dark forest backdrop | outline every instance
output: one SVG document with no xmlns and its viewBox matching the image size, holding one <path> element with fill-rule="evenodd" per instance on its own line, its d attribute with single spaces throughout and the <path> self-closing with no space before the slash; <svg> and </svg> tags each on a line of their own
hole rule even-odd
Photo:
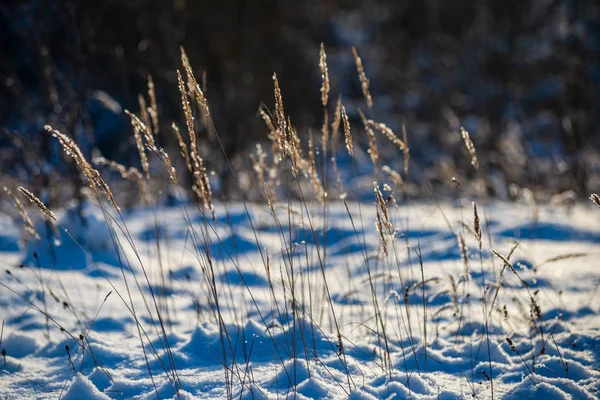
<svg viewBox="0 0 600 400">
<path fill-rule="evenodd" d="M 107 0 L 3 1 L 0 5 L 0 164 L 3 180 L 31 180 L 47 187 L 59 181 L 70 181 L 75 169 L 60 161 L 61 152 L 41 130 L 47 122 L 73 136 L 85 151 L 129 164 L 139 163 L 128 120 L 121 110 L 138 110 L 137 94 L 146 92 L 146 77 L 152 74 L 157 90 L 161 127 L 160 141 L 168 150 L 175 142 L 169 130 L 171 121 L 183 121 L 175 69 L 180 68 L 179 46 L 183 44 L 198 75 L 206 74 L 207 92 L 216 128 L 231 159 L 242 165 L 254 143 L 265 140 L 267 131 L 256 112 L 262 102 L 272 108 L 272 72 L 279 75 L 287 111 L 302 132 L 320 129 L 322 112 L 320 104 L 318 58 L 320 42 L 326 46 L 334 100 L 341 93 L 353 121 L 359 122 L 357 109 L 364 106 L 351 49 L 355 45 L 363 60 L 374 99 L 374 116 L 398 131 L 406 123 L 414 165 L 410 178 L 417 186 L 425 182 L 444 186 L 451 176 L 459 175 L 469 167 L 458 129 L 463 125 L 469 130 L 482 161 L 490 194 L 509 197 L 511 184 L 551 194 L 571 189 L 583 196 L 600 186 L 600 98 L 600 3 L 593 0 L 385 0 L 370 1 L 168 0 Z M 204 134 L 205 154 L 219 148 Z M 211 167 L 226 175 L 216 156 Z M 388 152 L 389 163 L 394 164 L 393 153 Z"/>
</svg>

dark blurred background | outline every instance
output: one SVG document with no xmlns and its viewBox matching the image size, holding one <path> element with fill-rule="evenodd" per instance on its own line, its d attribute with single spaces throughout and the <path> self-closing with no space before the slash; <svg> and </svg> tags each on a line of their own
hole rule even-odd
<svg viewBox="0 0 600 400">
<path fill-rule="evenodd" d="M 183 126 L 175 69 L 180 68 L 179 45 L 183 45 L 198 76 L 207 75 L 207 93 L 215 124 L 230 158 L 239 164 L 248 163 L 248 153 L 256 142 L 265 140 L 267 132 L 256 111 L 262 102 L 272 108 L 272 72 L 280 77 L 286 110 L 301 131 L 320 129 L 322 114 L 319 89 L 318 53 L 320 42 L 325 42 L 332 85 L 330 107 L 340 93 L 356 128 L 357 142 L 363 141 L 356 109 L 364 104 L 351 50 L 355 45 L 362 58 L 374 98 L 373 116 L 399 132 L 406 123 L 412 156 L 410 182 L 447 187 L 451 176 L 473 177 L 458 128 L 467 127 L 476 146 L 489 194 L 503 198 L 511 196 L 511 187 L 526 187 L 548 195 L 571 190 L 581 196 L 600 188 L 600 98 L 600 2 L 593 0 L 386 0 L 369 1 L 165 0 L 44 0 L 18 1 L 2 0 L 0 7 L 0 165 L 5 180 L 13 179 L 47 187 L 61 180 L 73 181 L 74 167 L 61 160 L 61 152 L 41 127 L 48 122 L 73 136 L 87 154 L 97 153 L 130 166 L 139 162 L 124 109 L 138 110 L 137 94 L 146 92 L 146 77 L 151 74 L 156 85 L 161 125 L 160 144 L 171 150 L 175 142 L 169 128 L 172 120 Z M 219 149 L 208 134 L 199 134 L 207 155 Z M 388 150 L 387 163 L 401 171 L 402 159 Z M 210 166 L 229 178 L 217 159 Z"/>
</svg>

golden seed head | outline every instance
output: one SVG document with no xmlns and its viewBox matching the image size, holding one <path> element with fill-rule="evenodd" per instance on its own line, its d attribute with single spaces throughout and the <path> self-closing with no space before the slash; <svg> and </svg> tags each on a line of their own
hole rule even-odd
<svg viewBox="0 0 600 400">
<path fill-rule="evenodd" d="M 348 152 L 352 157 L 353 155 L 353 145 L 349 122 L 345 107 L 342 104 L 341 109 L 341 115 L 343 123 L 344 130 L 345 136 L 345 142 Z"/>
<path fill-rule="evenodd" d="M 357 51 L 355 47 L 352 49 L 356 65 L 357 70 L 361 84 L 362 91 L 366 101 L 368 108 L 371 109 L 373 105 L 373 101 L 369 89 L 369 81 L 365 74 L 364 69 L 361 58 L 359 56 Z"/>
<path fill-rule="evenodd" d="M 321 43 L 320 52 L 319 65 L 321 72 L 322 83 L 321 92 L 321 97 L 323 106 L 326 107 L 328 102 L 328 98 L 330 87 L 328 71 L 326 60 L 326 55 L 324 45 L 325 44 Z"/>
<path fill-rule="evenodd" d="M 375 170 L 377 171 L 377 165 L 379 158 L 379 152 L 377 146 L 374 132 L 369 124 L 367 119 L 362 111 L 359 108 L 359 113 L 365 129 L 367 133 L 369 140 L 369 151 L 371 159 L 374 165 Z"/>
<path fill-rule="evenodd" d="M 471 163 L 475 169 L 475 170 L 479 170 L 479 165 L 478 160 L 473 142 L 471 140 L 468 131 L 466 131 L 462 126 L 461 129 L 461 134 L 464 141 L 465 145 L 469 152 L 471 156 Z"/>
<path fill-rule="evenodd" d="M 475 236 L 479 244 L 479 248 L 481 249 L 482 245 L 482 234 L 479 215 L 478 214 L 477 207 L 475 201 L 471 204 L 473 205 L 474 219 L 473 226 L 473 230 L 475 234 Z"/>
<path fill-rule="evenodd" d="M 338 98 L 334 115 L 334 119 L 331 125 L 331 147 L 334 152 L 336 148 L 339 136 L 339 130 L 341 123 L 341 119 L 342 99 L 341 94 Z"/>
<path fill-rule="evenodd" d="M 22 187 L 19 187 L 18 190 L 35 205 L 49 218 L 54 221 L 57 222 L 57 220 L 55 216 L 51 210 L 49 210 L 47 206 L 32 193 L 28 190 Z"/>
<path fill-rule="evenodd" d="M 377 129 L 385 135 L 390 141 L 398 146 L 400 150 L 404 151 L 406 147 L 405 143 L 397 137 L 395 133 L 388 127 L 385 124 L 374 121 L 370 119 L 368 121 L 369 124 Z"/>
</svg>

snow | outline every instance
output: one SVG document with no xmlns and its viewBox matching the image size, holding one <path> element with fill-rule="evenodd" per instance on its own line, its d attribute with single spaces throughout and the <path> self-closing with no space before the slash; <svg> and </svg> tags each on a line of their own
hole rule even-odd
<svg viewBox="0 0 600 400">
<path fill-rule="evenodd" d="M 58 238 L 22 243 L 18 226 L 1 216 L 0 255 L 6 273 L 0 280 L 0 318 L 4 322 L 0 346 L 7 351 L 0 359 L 0 390 L 2 398 L 125 399 L 177 398 L 181 399 L 258 398 L 442 399 L 493 398 L 505 399 L 592 399 L 600 397 L 600 278 L 597 267 L 600 239 L 600 212 L 587 204 L 539 206 L 535 211 L 523 203 L 478 202 L 483 230 L 482 251 L 472 233 L 473 211 L 464 198 L 460 205 L 449 202 L 389 205 L 390 221 L 399 234 L 388 244 L 389 254 L 381 252 L 381 239 L 375 228 L 375 209 L 372 203 L 329 203 L 325 215 L 320 204 L 277 204 L 275 220 L 267 204 L 248 204 L 248 215 L 242 203 L 217 204 L 215 223 L 187 204 L 109 215 L 92 203 L 83 208 L 84 224 L 72 207 L 56 213 L 64 230 Z M 465 235 L 468 263 L 465 268 L 456 235 Z M 509 268 L 491 250 L 511 259 Z"/>
<path fill-rule="evenodd" d="M 91 381 L 80 373 L 78 373 L 71 384 L 69 388 L 62 398 L 64 400 L 81 400 L 85 399 L 94 400 L 107 400 L 111 398 L 105 394 L 101 393 L 94 385 Z"/>
</svg>

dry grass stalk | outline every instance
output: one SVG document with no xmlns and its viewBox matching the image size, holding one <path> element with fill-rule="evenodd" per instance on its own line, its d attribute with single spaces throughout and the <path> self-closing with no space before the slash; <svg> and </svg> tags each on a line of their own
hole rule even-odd
<svg viewBox="0 0 600 400">
<path fill-rule="evenodd" d="M 100 189 L 106 198 L 117 211 L 121 211 L 120 210 L 116 203 L 113 195 L 109 187 L 102 178 L 97 170 L 92 167 L 87 161 L 79 148 L 74 141 L 72 141 L 69 137 L 48 125 L 46 125 L 45 130 L 51 133 L 56 138 L 57 138 L 67 155 L 72 156 L 80 167 L 87 180 L 89 185 L 92 190 Z"/>
<path fill-rule="evenodd" d="M 250 156 L 253 164 L 253 168 L 257 175 L 260 187 L 265 187 L 266 183 L 264 178 L 267 167 L 265 162 L 266 156 L 264 152 L 260 143 L 256 144 L 256 154 L 251 153 Z"/>
<path fill-rule="evenodd" d="M 545 265 L 559 261 L 584 257 L 588 255 L 587 253 L 568 253 L 570 254 L 565 254 L 549 258 L 545 260 L 538 265 L 538 269 L 539 268 L 544 265 Z"/>
<path fill-rule="evenodd" d="M 322 86 L 320 90 L 321 92 L 321 98 L 323 106 L 326 107 L 328 103 L 328 97 L 330 89 L 330 84 L 329 80 L 328 69 L 326 59 L 326 55 L 324 45 L 325 44 L 321 43 L 320 50 L 319 67 L 320 67 L 322 82 Z"/>
<path fill-rule="evenodd" d="M 281 91 L 278 80 L 277 76 L 274 72 L 273 76 L 274 86 L 275 110 L 275 114 L 277 126 L 276 133 L 276 139 L 279 149 L 280 153 L 282 156 L 288 153 L 288 141 L 286 135 L 288 130 L 285 115 Z"/>
<path fill-rule="evenodd" d="M 387 244 L 387 242 L 385 238 L 385 234 L 383 226 L 381 214 L 380 213 L 378 209 L 376 212 L 376 229 L 378 233 L 379 233 L 383 251 L 386 256 L 388 255 Z"/>
<path fill-rule="evenodd" d="M 140 110 L 140 119 L 147 128 L 149 131 L 151 128 L 151 123 L 149 109 L 145 100 L 144 96 L 140 93 L 138 96 L 138 102 Z"/>
<path fill-rule="evenodd" d="M 188 98 L 187 93 L 183 79 L 180 72 L 177 70 L 178 80 L 178 84 L 181 95 L 182 106 L 190 139 L 190 144 L 191 152 L 194 153 L 197 149 L 194 120 L 190 104 Z"/>
<path fill-rule="evenodd" d="M 358 109 L 359 113 L 369 139 L 369 153 L 372 161 L 374 165 L 375 171 L 377 171 L 377 165 L 379 158 L 379 152 L 377 146 L 374 132 L 369 124 L 367 119 L 362 111 L 363 110 Z"/>
<path fill-rule="evenodd" d="M 34 225 L 21 201 L 4 185 L 3 189 L 7 195 L 11 198 L 16 207 L 18 211 L 20 216 L 24 223 L 24 232 L 31 237 L 38 240 L 40 239 L 40 237 L 36 230 Z"/>
<path fill-rule="evenodd" d="M 194 121 L 190 105 L 185 88 L 182 76 L 178 70 L 178 83 L 181 94 L 183 108 L 189 135 L 190 137 L 189 156 L 194 184 L 192 188 L 194 192 L 202 202 L 205 208 L 210 210 L 215 219 L 214 209 L 212 202 L 212 193 L 208 176 L 204 165 L 204 161 L 198 153 L 197 140 L 195 133 Z M 182 60 L 184 60 L 184 66 L 189 64 L 182 48 Z M 193 84 L 196 80 L 188 72 L 188 80 L 193 78 Z"/>
<path fill-rule="evenodd" d="M 459 233 L 458 238 L 458 243 L 460 252 L 463 263 L 466 268 L 468 265 L 468 253 L 467 248 L 464 237 L 462 233 Z"/>
<path fill-rule="evenodd" d="M 202 89 L 198 83 L 195 77 L 187 55 L 181 46 L 181 60 L 186 73 L 187 80 L 190 87 L 195 96 L 197 102 L 204 110 L 208 117 L 210 116 L 210 112 L 207 100 Z"/>
<path fill-rule="evenodd" d="M 389 166 L 385 165 L 382 167 L 382 171 L 388 175 L 391 179 L 394 184 L 398 187 L 402 186 L 404 182 L 400 174 L 393 170 L 389 167 Z"/>
<path fill-rule="evenodd" d="M 392 225 L 390 221 L 387 207 L 386 203 L 380 190 L 377 182 L 374 182 L 374 191 L 376 198 L 376 228 L 380 236 L 383 251 L 386 256 L 388 255 L 387 243 L 393 241 L 397 233 L 392 231 Z"/>
<path fill-rule="evenodd" d="M 369 124 L 377 129 L 385 135 L 390 141 L 398 146 L 400 150 L 404 151 L 406 147 L 405 143 L 400 139 L 396 135 L 389 127 L 382 123 L 376 122 L 370 119 L 368 121 Z"/>
<path fill-rule="evenodd" d="M 152 151 L 156 152 L 157 148 L 150 126 L 135 115 L 127 110 L 124 111 L 130 118 L 132 127 L 138 129 L 140 133 L 142 133 L 145 140 L 148 146 Z"/>
<path fill-rule="evenodd" d="M 482 247 L 482 234 L 479 215 L 478 214 L 477 207 L 475 201 L 471 204 L 473 205 L 474 219 L 473 226 L 473 230 L 475 234 L 475 238 L 476 238 L 478 242 L 479 247 L 480 251 Z"/>
<path fill-rule="evenodd" d="M 304 156 L 301 146 L 301 141 L 297 132 L 297 130 L 292 124 L 290 117 L 288 115 L 288 124 L 287 122 L 289 137 L 289 142 L 292 143 L 293 141 L 293 147 L 295 156 L 297 159 L 297 163 L 300 169 L 304 172 L 305 176 L 309 176 L 310 170 L 310 166 L 308 160 Z"/>
<path fill-rule="evenodd" d="M 133 128 L 134 136 L 141 162 L 142 169 L 147 179 L 149 179 L 149 164 L 147 156 L 145 152 L 142 136 L 142 131 L 141 127 L 143 123 L 137 119 L 137 117 L 126 110 L 125 111 L 131 118 L 131 123 Z"/>
<path fill-rule="evenodd" d="M 287 146 L 286 147 L 291 160 L 293 177 L 294 175 L 295 179 L 298 175 L 298 172 L 301 164 L 300 160 L 302 159 L 300 153 L 299 140 L 300 139 L 296 140 L 297 136 L 294 128 L 290 126 L 289 129 L 290 135 L 292 136 Z"/>
<path fill-rule="evenodd" d="M 379 188 L 378 182 L 374 182 L 374 191 L 376 195 L 377 203 L 378 207 L 381 211 L 383 215 L 383 221 L 386 228 L 390 233 L 391 231 L 391 224 L 389 220 L 389 216 L 386 202 L 383 198 L 383 195 Z"/>
<path fill-rule="evenodd" d="M 138 186 L 140 190 L 141 196 L 141 200 L 142 204 L 147 204 L 148 197 L 148 193 L 147 186 L 142 174 L 139 170 L 134 167 L 130 167 L 128 168 L 114 161 L 108 160 L 103 157 L 95 157 L 92 161 L 95 165 L 106 166 L 112 170 L 118 172 L 123 179 L 129 180 L 135 182 Z"/>
<path fill-rule="evenodd" d="M 362 91 L 367 103 L 368 108 L 371 109 L 373 105 L 372 98 L 369 89 L 369 81 L 365 74 L 364 69 L 361 58 L 359 56 L 355 47 L 352 49 L 359 77 L 361 84 Z"/>
<path fill-rule="evenodd" d="M 342 116 L 341 118 L 342 103 L 342 99 L 341 94 L 338 98 L 334 115 L 334 119 L 331 125 L 331 147 L 333 152 L 336 149 L 339 137 L 339 129 L 341 124 Z"/>
<path fill-rule="evenodd" d="M 343 123 L 344 130 L 345 136 L 345 142 L 348 152 L 352 157 L 353 155 L 353 145 L 349 122 L 347 114 L 344 106 L 342 104 L 341 109 L 341 116 Z"/>
<path fill-rule="evenodd" d="M 347 193 L 344 192 L 344 189 L 341 177 L 341 175 L 338 169 L 337 160 L 335 156 L 331 158 L 331 160 L 332 164 L 335 176 L 336 176 L 336 182 L 338 187 L 339 195 L 340 200 L 344 200 L 347 196 Z"/>
<path fill-rule="evenodd" d="M 313 142 L 312 133 L 310 133 L 309 140 L 309 158 L 310 180 L 313 187 L 317 195 L 319 202 L 324 203 L 327 195 L 319 178 L 317 173 L 316 166 L 314 150 Z"/>
<path fill-rule="evenodd" d="M 159 128 L 158 109 L 155 90 L 155 86 L 151 75 L 148 75 L 147 82 L 149 101 L 150 99 L 150 107 L 148 111 L 151 117 L 154 134 L 157 135 L 159 132 Z"/>
<path fill-rule="evenodd" d="M 404 123 L 402 126 L 402 130 L 404 146 L 403 152 L 404 156 L 404 173 L 406 178 L 408 179 L 410 156 L 408 144 L 408 140 L 406 126 Z"/>
<path fill-rule="evenodd" d="M 591 194 L 590 199 L 593 202 L 599 207 L 600 207 L 600 196 L 597 194 Z"/>
<path fill-rule="evenodd" d="M 505 257 L 496 251 L 492 249 L 492 253 L 502 261 L 505 267 L 508 267 L 519 280 L 524 287 L 529 288 L 530 286 L 527 282 L 523 280 L 514 267 L 512 263 Z"/>
<path fill-rule="evenodd" d="M 190 173 L 193 173 L 192 167 L 188 150 L 187 146 L 181 135 L 180 131 L 178 127 L 174 122 L 172 125 L 173 132 L 174 131 L 177 138 L 181 153 L 181 154 L 184 159 L 186 163 L 187 168 Z"/>
<path fill-rule="evenodd" d="M 267 201 L 271 211 L 274 218 L 276 217 L 275 208 L 275 201 L 274 196 L 270 188 L 266 185 L 265 184 L 264 189 L 267 197 Z"/>
<path fill-rule="evenodd" d="M 42 213 L 55 222 L 57 222 L 57 220 L 55 216 L 52 211 L 48 209 L 44 203 L 32 193 L 26 189 L 22 187 L 19 187 L 18 190 L 35 205 L 42 211 Z"/>
<path fill-rule="evenodd" d="M 194 192 L 201 201 L 206 209 L 211 211 L 213 219 L 215 219 L 215 211 L 212 202 L 212 193 L 209 179 L 203 160 L 196 152 L 192 152 L 191 157 L 192 157 L 193 171 L 194 169 L 193 176 L 194 184 L 192 188 Z"/>
<path fill-rule="evenodd" d="M 157 154 L 163 163 L 166 169 L 170 179 L 173 184 L 177 186 L 178 184 L 175 168 L 172 165 L 170 158 L 166 152 L 162 148 L 158 150 Z"/>
<path fill-rule="evenodd" d="M 265 106 L 263 105 L 262 104 L 260 108 L 259 106 L 259 113 L 267 126 L 268 130 L 269 128 L 269 133 L 268 138 L 275 143 L 277 134 L 276 129 L 270 116 L 265 110 Z"/>
<path fill-rule="evenodd" d="M 462 126 L 461 129 L 461 134 L 464 141 L 465 145 L 469 152 L 471 156 L 471 163 L 476 170 L 478 171 L 479 169 L 479 165 L 478 160 L 473 142 L 471 140 L 468 131 L 466 131 Z"/>
<path fill-rule="evenodd" d="M 326 108 L 324 108 L 324 116 L 322 128 L 322 149 L 324 157 L 326 158 L 328 149 L 329 135 L 329 120 L 328 113 Z"/>
<path fill-rule="evenodd" d="M 268 138 L 272 141 L 271 152 L 273 155 L 273 161 L 275 165 L 279 164 L 283 156 L 280 151 L 280 148 L 278 140 L 278 132 L 271 118 L 264 105 L 259 106 L 259 113 L 267 126 L 269 130 Z"/>
</svg>

